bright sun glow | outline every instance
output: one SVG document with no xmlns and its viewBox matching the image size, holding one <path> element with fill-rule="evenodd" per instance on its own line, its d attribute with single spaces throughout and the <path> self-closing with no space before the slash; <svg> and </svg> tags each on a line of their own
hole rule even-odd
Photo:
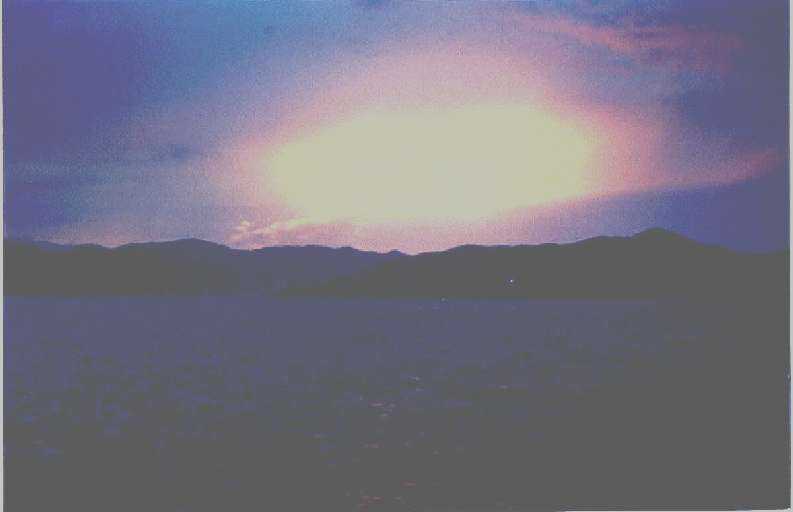
<svg viewBox="0 0 793 512">
<path fill-rule="evenodd" d="M 382 222 L 436 220 L 464 221 L 484 218 L 509 209 L 583 196 L 589 191 L 592 181 L 591 166 L 596 144 L 593 134 L 556 114 L 530 105 L 498 104 L 422 109 L 411 111 L 373 110 L 323 128 L 274 149 L 267 158 L 266 169 L 269 185 L 288 205 L 302 216 L 323 221 Z"/>
</svg>

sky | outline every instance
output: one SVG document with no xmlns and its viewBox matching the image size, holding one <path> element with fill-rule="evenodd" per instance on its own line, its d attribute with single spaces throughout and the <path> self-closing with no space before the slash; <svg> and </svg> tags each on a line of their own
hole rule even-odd
<svg viewBox="0 0 793 512">
<path fill-rule="evenodd" d="M 788 9 L 786 0 L 525 1 L 349 2 L 43 2 L 3 1 L 4 165 L 4 236 L 114 246 L 132 242 L 196 237 L 240 248 L 290 244 L 317 244 L 414 253 L 467 244 L 563 243 L 599 235 L 629 235 L 650 227 L 665 227 L 704 242 L 746 251 L 776 250 L 789 246 L 788 111 Z"/>
</svg>

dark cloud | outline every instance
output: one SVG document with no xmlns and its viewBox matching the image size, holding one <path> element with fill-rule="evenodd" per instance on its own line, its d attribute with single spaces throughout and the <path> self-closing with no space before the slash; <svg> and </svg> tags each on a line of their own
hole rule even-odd
<svg viewBox="0 0 793 512">
<path fill-rule="evenodd" d="M 233 8 L 171 4 L 85 2 L 77 3 L 26 3 L 11 1 L 4 3 L 4 113 L 7 127 L 5 139 L 6 160 L 14 161 L 46 157 L 68 159 L 84 150 L 86 145 L 105 136 L 111 128 L 134 117 L 137 112 L 158 108 L 207 87 L 217 85 L 225 70 L 244 59 L 268 37 L 272 29 L 266 15 L 254 6 L 240 5 Z"/>
</svg>

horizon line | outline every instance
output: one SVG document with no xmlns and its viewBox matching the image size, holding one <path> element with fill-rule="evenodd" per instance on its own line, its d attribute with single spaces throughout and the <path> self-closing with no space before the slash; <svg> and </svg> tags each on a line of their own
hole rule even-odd
<svg viewBox="0 0 793 512">
<path fill-rule="evenodd" d="M 192 241 L 202 242 L 222 247 L 229 250 L 248 252 L 252 252 L 270 249 L 297 248 L 319 248 L 337 250 L 347 249 L 363 253 L 371 253 L 385 255 L 395 253 L 410 256 L 417 256 L 425 254 L 437 254 L 463 248 L 511 248 L 570 245 L 598 239 L 630 239 L 649 233 L 661 233 L 675 236 L 708 247 L 716 247 L 743 254 L 771 254 L 790 251 L 790 240 L 788 236 L 787 245 L 781 248 L 763 251 L 753 250 L 738 250 L 719 244 L 708 244 L 670 229 L 655 226 L 638 231 L 630 235 L 598 235 L 574 240 L 567 242 L 556 242 L 487 244 L 469 243 L 452 246 L 442 249 L 410 253 L 396 248 L 386 251 L 382 251 L 363 249 L 349 245 L 293 244 L 264 245 L 260 247 L 246 249 L 233 247 L 224 243 L 190 236 L 180 238 L 161 240 L 135 241 L 112 246 L 89 242 L 83 243 L 64 243 L 41 239 L 15 236 L 3 236 L 3 244 L 9 241 L 13 241 L 34 244 L 49 244 L 64 248 L 75 247 L 97 247 L 107 250 L 115 250 L 136 245 L 153 244 L 163 244 Z"/>
</svg>

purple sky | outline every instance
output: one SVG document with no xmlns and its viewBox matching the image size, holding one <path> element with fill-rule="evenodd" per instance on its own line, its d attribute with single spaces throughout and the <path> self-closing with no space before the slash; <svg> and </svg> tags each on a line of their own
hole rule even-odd
<svg viewBox="0 0 793 512">
<path fill-rule="evenodd" d="M 563 242 L 604 234 L 629 234 L 651 226 L 666 227 L 706 242 L 747 250 L 777 249 L 788 246 L 788 14 L 785 0 L 728 1 L 390 2 L 232 2 L 195 6 L 182 3 L 4 2 L 5 235 L 63 242 L 114 245 L 135 241 L 197 237 L 241 247 L 309 243 L 414 252 L 467 244 Z"/>
</svg>

